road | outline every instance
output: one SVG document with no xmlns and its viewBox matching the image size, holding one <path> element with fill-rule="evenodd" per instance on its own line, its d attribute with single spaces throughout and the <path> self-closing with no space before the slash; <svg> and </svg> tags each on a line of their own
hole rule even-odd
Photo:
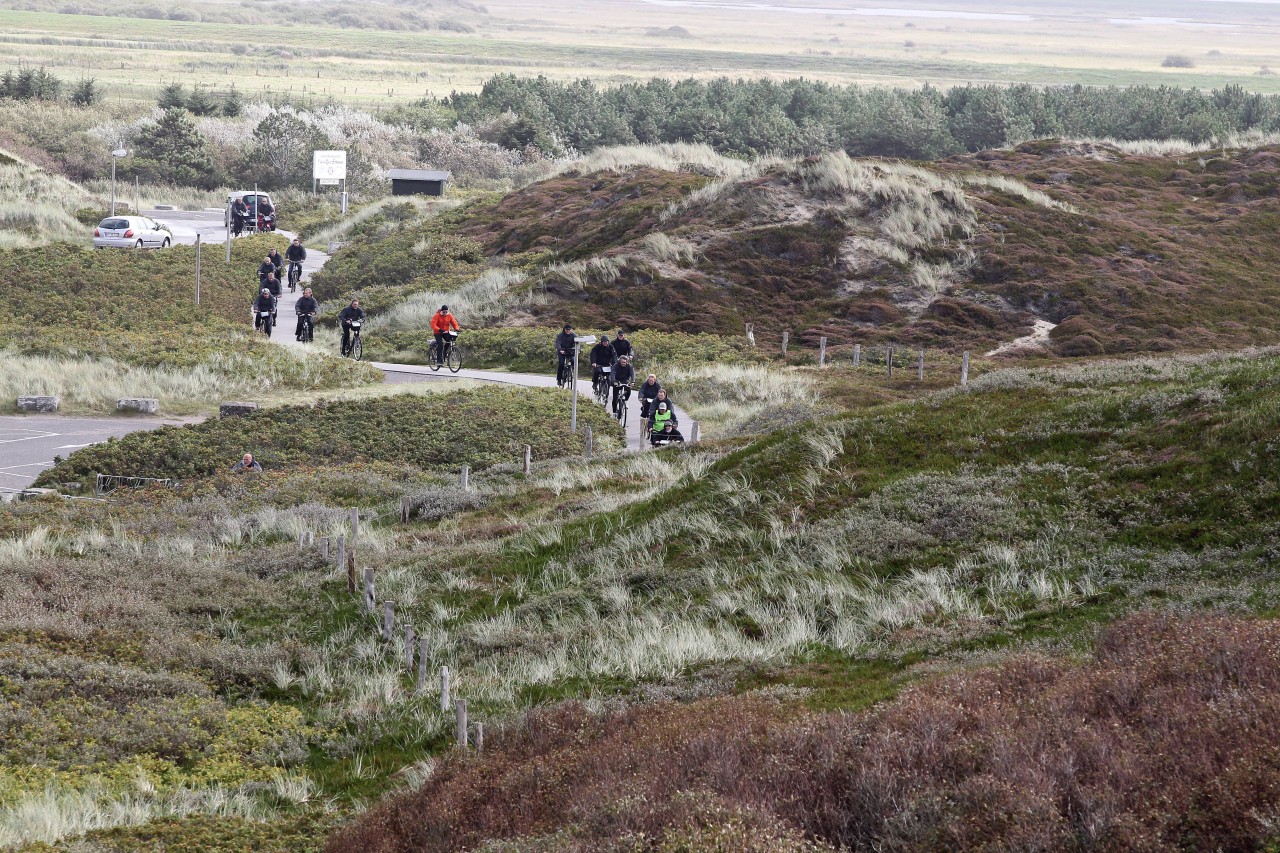
<svg viewBox="0 0 1280 853">
<path fill-rule="evenodd" d="M 19 491 L 29 485 L 41 471 L 51 466 L 55 455 L 65 456 L 81 447 L 141 430 L 154 429 L 171 421 L 131 417 L 111 418 L 83 418 L 54 415 L 27 415 L 23 416 L 0 416 L 0 493 Z M 443 370 L 437 372 L 423 366 L 370 362 L 386 374 L 388 381 L 445 381 L 453 379 L 467 379 L 542 388 L 555 387 L 555 379 L 551 375 L 465 369 L 456 374 Z M 176 244 L 194 244 L 198 232 L 205 243 L 225 243 L 226 237 L 221 211 L 168 211 L 156 210 L 143 213 L 170 226 Z M 302 292 L 290 294 L 286 288 L 279 303 L 280 329 L 272 335 L 272 341 L 284 346 L 300 348 L 307 347 L 294 339 L 294 304 Z M 629 404 L 627 430 L 627 447 L 631 450 L 643 449 L 642 423 L 639 413 L 639 401 L 634 395 Z M 310 249 L 303 265 L 304 279 L 323 266 L 329 257 L 325 252 Z M 592 395 L 589 381 L 579 380 L 579 407 L 597 405 Z M 688 439 L 692 423 L 678 407 L 676 413 L 683 433 Z M 565 418 L 569 419 L 570 405 L 566 391 Z M 282 236 L 293 237 L 291 233 L 281 231 Z"/>
</svg>

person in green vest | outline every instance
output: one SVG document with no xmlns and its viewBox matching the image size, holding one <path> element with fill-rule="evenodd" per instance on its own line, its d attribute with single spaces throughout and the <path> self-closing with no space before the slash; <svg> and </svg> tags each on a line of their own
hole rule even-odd
<svg viewBox="0 0 1280 853">
<path fill-rule="evenodd" d="M 666 402 L 659 402 L 656 407 L 654 412 L 650 418 L 648 426 L 651 434 L 662 432 L 667 423 L 671 423 L 674 428 L 678 427 L 678 420 L 675 415 L 673 410 Z"/>
</svg>

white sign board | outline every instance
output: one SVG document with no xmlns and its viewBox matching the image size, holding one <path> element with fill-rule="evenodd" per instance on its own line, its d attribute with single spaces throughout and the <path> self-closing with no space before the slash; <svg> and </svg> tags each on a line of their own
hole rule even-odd
<svg viewBox="0 0 1280 853">
<path fill-rule="evenodd" d="M 346 151 L 327 151 L 315 150 L 313 154 L 313 179 L 323 182 L 346 180 Z"/>
</svg>

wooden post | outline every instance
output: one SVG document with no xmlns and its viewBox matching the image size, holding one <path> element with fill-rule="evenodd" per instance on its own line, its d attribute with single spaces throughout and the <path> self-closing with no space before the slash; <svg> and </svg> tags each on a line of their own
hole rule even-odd
<svg viewBox="0 0 1280 853">
<path fill-rule="evenodd" d="M 886 359 L 887 367 L 887 375 L 891 378 L 893 369 L 893 347 L 889 346 L 887 349 L 887 355 Z"/>
<path fill-rule="evenodd" d="M 820 368 L 825 366 L 827 342 L 827 337 L 823 335 L 820 339 L 820 344 L 818 365 Z"/>
<path fill-rule="evenodd" d="M 584 457 L 585 461 L 589 462 L 591 461 L 593 445 L 593 436 L 592 427 L 588 425 L 585 428 L 584 436 L 585 440 L 584 451 Z"/>
<path fill-rule="evenodd" d="M 350 509 L 351 537 L 351 546 L 354 549 L 358 537 L 359 529 L 359 512 L 358 508 L 354 507 Z"/>
<path fill-rule="evenodd" d="M 754 334 L 754 323 L 746 323 L 746 336 L 753 349 L 756 345 Z"/>
<path fill-rule="evenodd" d="M 322 560 L 327 563 L 329 559 L 329 547 L 330 541 L 328 537 L 322 537 L 320 541 L 320 548 Z"/>
<path fill-rule="evenodd" d="M 441 686 L 440 690 L 441 706 L 441 712 L 447 712 L 451 709 L 450 686 L 450 674 L 448 666 L 441 666 Z"/>
<path fill-rule="evenodd" d="M 455 701 L 456 727 L 456 735 L 458 746 L 465 750 L 468 746 L 467 703 L 463 698 Z"/>
<path fill-rule="evenodd" d="M 354 550 L 347 554 L 347 561 L 346 570 L 348 581 L 348 590 L 350 594 L 356 594 L 357 590 L 357 575 Z"/>
<path fill-rule="evenodd" d="M 426 689 L 428 649 L 429 640 L 425 637 L 419 639 L 418 662 L 418 668 L 416 690 L 418 694 L 424 693 Z"/>
<path fill-rule="evenodd" d="M 476 734 L 475 747 L 478 755 L 483 752 L 484 742 L 484 726 L 483 722 L 476 722 Z"/>
<path fill-rule="evenodd" d="M 340 569 L 344 568 L 346 551 L 345 540 L 345 536 L 340 534 L 337 538 L 337 567 Z"/>
<path fill-rule="evenodd" d="M 695 444 L 699 442 L 700 436 L 700 427 L 698 422 L 693 422 L 690 431 L 690 443 Z"/>
<path fill-rule="evenodd" d="M 961 386 L 967 386 L 968 382 L 970 355 L 970 351 L 964 351 L 962 356 L 961 375 Z"/>
<path fill-rule="evenodd" d="M 195 246 L 195 305 L 199 307 L 201 299 L 201 261 L 202 239 L 201 234 L 197 232 Z"/>
<path fill-rule="evenodd" d="M 530 476 L 531 472 L 531 445 L 525 445 L 524 449 L 523 472 L 525 477 Z"/>
<path fill-rule="evenodd" d="M 307 546 L 314 546 L 315 540 L 314 531 L 307 531 Z"/>
<path fill-rule="evenodd" d="M 410 519 L 411 507 L 411 498 L 407 495 L 401 497 L 401 523 L 408 523 Z"/>
<path fill-rule="evenodd" d="M 384 602 L 383 624 L 382 635 L 384 641 L 390 642 L 392 637 L 395 617 L 394 610 L 394 602 L 390 600 Z"/>
<path fill-rule="evenodd" d="M 415 635 L 414 628 L 406 624 L 404 633 L 405 649 L 405 661 L 406 669 L 412 674 L 414 667 L 415 646 L 414 639 Z"/>
<path fill-rule="evenodd" d="M 923 348 L 921 348 L 918 357 L 918 380 L 923 382 L 924 376 L 924 366 L 925 352 Z"/>
<path fill-rule="evenodd" d="M 861 358 L 861 344 L 855 344 L 854 346 L 852 360 L 853 358 L 853 365 L 855 368 L 860 366 Z"/>
<path fill-rule="evenodd" d="M 305 548 L 307 535 L 305 531 L 299 534 L 298 544 L 299 550 Z"/>
<path fill-rule="evenodd" d="M 373 612 L 376 608 L 376 602 L 374 580 L 374 570 L 371 568 L 366 568 L 364 572 L 364 588 L 366 608 L 368 612 Z"/>
<path fill-rule="evenodd" d="M 781 352 L 783 357 L 786 358 L 789 340 L 789 331 L 785 331 L 782 333 Z"/>
<path fill-rule="evenodd" d="M 469 491 L 469 466 L 464 464 L 461 468 L 460 477 L 460 486 L 463 491 Z"/>
</svg>

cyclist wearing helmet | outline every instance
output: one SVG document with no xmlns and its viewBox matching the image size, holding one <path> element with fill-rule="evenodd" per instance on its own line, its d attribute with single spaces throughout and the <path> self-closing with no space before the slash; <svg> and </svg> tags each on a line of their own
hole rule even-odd
<svg viewBox="0 0 1280 853">
<path fill-rule="evenodd" d="M 635 378 L 634 368 L 630 365 L 630 357 L 625 355 L 620 357 L 614 369 L 613 380 L 613 397 L 615 410 L 621 399 L 624 403 L 630 392 L 630 387 Z"/>
<path fill-rule="evenodd" d="M 593 370 L 592 381 L 593 388 L 598 387 L 602 373 L 603 368 L 612 366 L 614 354 L 607 335 L 602 335 L 599 342 L 590 350 L 589 359 Z"/>
<path fill-rule="evenodd" d="M 430 324 L 435 339 L 435 354 L 437 367 L 442 366 L 445 353 L 445 335 L 449 332 L 458 333 L 460 329 L 455 317 L 451 314 L 447 305 L 442 305 L 439 311 L 435 313 L 431 319 Z"/>
<path fill-rule="evenodd" d="M 267 287 L 262 287 L 254 303 L 254 326 L 256 330 L 262 327 L 262 312 L 272 314 L 275 309 L 275 300 L 270 291 Z"/>
</svg>

